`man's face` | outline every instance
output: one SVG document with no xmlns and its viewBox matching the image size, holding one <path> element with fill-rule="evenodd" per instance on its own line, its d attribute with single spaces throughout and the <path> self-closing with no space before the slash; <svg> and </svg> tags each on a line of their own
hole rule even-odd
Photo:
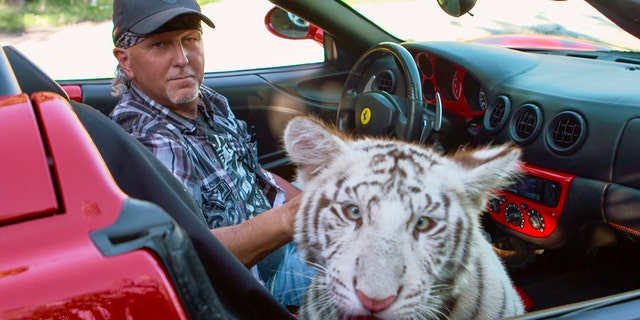
<svg viewBox="0 0 640 320">
<path fill-rule="evenodd" d="M 186 106 L 197 102 L 199 87 L 202 82 L 204 74 L 204 52 L 201 32 L 197 30 L 178 30 L 148 36 L 145 40 L 127 49 L 127 69 L 123 68 L 133 83 L 155 101 L 178 112 Z"/>
</svg>

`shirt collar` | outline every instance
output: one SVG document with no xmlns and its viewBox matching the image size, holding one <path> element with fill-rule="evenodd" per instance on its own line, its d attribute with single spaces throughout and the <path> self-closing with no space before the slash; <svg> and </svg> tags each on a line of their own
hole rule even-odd
<svg viewBox="0 0 640 320">
<path fill-rule="evenodd" d="M 164 120 L 170 122 L 182 131 L 186 133 L 195 133 L 197 129 L 197 120 L 185 117 L 158 103 L 143 92 L 132 83 L 130 90 L 133 99 L 139 102 L 149 109 L 145 110 L 150 113 L 159 120 Z M 198 100 L 198 107 L 199 111 L 204 111 L 204 107 L 203 100 L 200 92 Z"/>
</svg>

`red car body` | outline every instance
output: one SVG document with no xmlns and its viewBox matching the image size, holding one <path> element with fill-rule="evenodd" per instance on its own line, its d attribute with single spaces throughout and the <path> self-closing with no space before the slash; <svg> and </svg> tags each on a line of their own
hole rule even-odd
<svg viewBox="0 0 640 320">
<path fill-rule="evenodd" d="M 57 319 L 109 319 L 114 318 L 187 319 L 180 300 L 161 262 L 151 250 L 140 249 L 113 256 L 105 256 L 92 240 L 91 233 L 114 224 L 119 217 L 127 196 L 119 190 L 92 142 L 65 99 L 53 93 L 41 92 L 28 97 L 26 93 L 0 98 L 0 125 L 3 129 L 0 149 L 4 155 L 0 159 L 0 224 L 2 228 L 0 270 L 0 319 L 30 319 L 34 318 Z"/>
</svg>

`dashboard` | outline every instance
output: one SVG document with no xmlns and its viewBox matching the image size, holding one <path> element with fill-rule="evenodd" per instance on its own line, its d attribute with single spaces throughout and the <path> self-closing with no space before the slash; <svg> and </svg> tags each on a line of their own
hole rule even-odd
<svg viewBox="0 0 640 320">
<path fill-rule="evenodd" d="M 471 145 L 514 143 L 523 149 L 523 177 L 509 189 L 503 191 L 490 200 L 488 207 L 492 219 L 511 233 L 532 243 L 548 248 L 559 247 L 581 232 L 588 232 L 604 225 L 629 234 L 640 235 L 640 127 L 640 59 L 608 53 L 576 52 L 526 52 L 478 44 L 443 42 L 408 42 L 402 44 L 413 56 L 420 72 L 423 98 L 427 104 L 434 104 L 436 91 L 442 98 L 443 110 L 461 119 L 466 132 L 462 133 Z M 401 90 L 403 85 L 401 80 L 391 88 Z"/>
</svg>

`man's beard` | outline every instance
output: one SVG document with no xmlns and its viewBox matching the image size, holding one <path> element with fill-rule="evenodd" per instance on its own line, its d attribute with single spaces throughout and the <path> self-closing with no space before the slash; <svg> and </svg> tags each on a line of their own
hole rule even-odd
<svg viewBox="0 0 640 320">
<path fill-rule="evenodd" d="M 176 90 L 170 89 L 169 88 L 167 93 L 169 98 L 172 103 L 178 105 L 178 104 L 182 104 L 190 102 L 197 98 L 199 93 L 199 87 L 198 85 L 194 85 L 189 93 L 185 94 L 183 93 L 179 93 L 180 91 L 185 90 L 185 88 L 181 88 Z"/>
</svg>

